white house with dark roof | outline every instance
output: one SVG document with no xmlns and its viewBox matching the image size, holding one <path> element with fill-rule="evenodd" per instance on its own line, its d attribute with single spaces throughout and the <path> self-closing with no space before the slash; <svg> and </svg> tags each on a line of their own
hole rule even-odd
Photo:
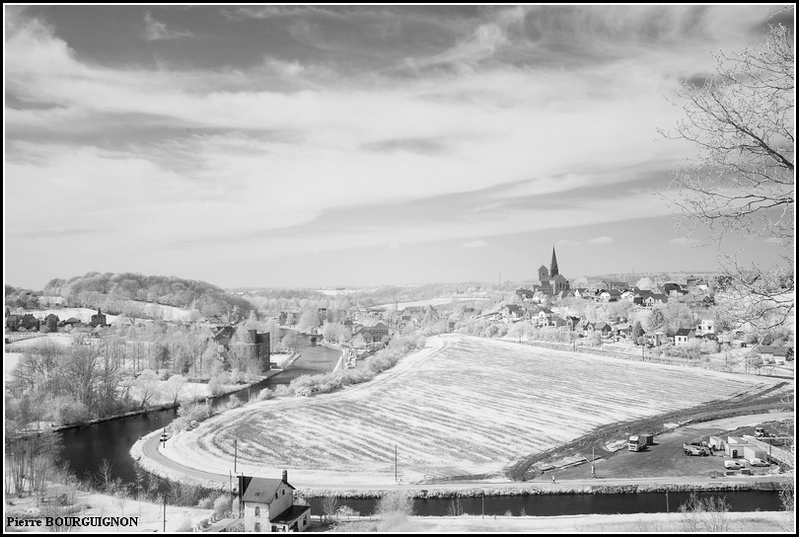
<svg viewBox="0 0 799 537">
<path fill-rule="evenodd" d="M 681 328 L 676 331 L 675 336 L 675 346 L 683 346 L 688 345 L 689 340 L 696 338 L 695 330 L 688 328 Z"/>
<path fill-rule="evenodd" d="M 239 492 L 240 504 L 243 510 L 244 526 L 245 532 L 275 532 L 304 531 L 310 526 L 311 508 L 306 505 L 295 505 L 294 500 L 294 487 L 287 482 L 287 471 L 283 470 L 282 479 L 239 476 Z"/>
</svg>

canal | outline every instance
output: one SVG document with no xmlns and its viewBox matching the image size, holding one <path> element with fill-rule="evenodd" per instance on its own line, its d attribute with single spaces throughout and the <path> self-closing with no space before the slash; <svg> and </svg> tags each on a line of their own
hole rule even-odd
<svg viewBox="0 0 799 537">
<path fill-rule="evenodd" d="M 605 494 L 556 494 L 512 495 L 456 498 L 417 498 L 413 500 L 413 514 L 417 516 L 436 516 L 473 515 L 498 516 L 510 514 L 514 516 L 553 516 L 591 514 L 620 514 L 677 512 L 680 505 L 688 501 L 690 492 L 670 492 L 668 496 L 664 493 L 648 492 L 644 493 Z M 719 497 L 724 499 L 730 507 L 729 511 L 780 511 L 782 507 L 779 491 L 747 490 L 699 492 L 698 497 Z M 349 507 L 362 516 L 374 515 L 378 509 L 379 500 L 375 498 L 337 498 L 337 505 Z M 324 514 L 323 498 L 316 497 L 308 499 L 314 514 Z"/>
</svg>

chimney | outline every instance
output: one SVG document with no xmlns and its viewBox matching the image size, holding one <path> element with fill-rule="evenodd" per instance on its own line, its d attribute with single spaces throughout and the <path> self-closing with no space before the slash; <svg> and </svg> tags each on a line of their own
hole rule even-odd
<svg viewBox="0 0 799 537">
<path fill-rule="evenodd" d="M 287 477 L 287 470 L 283 470 L 282 475 L 282 481 L 288 484 Z"/>
</svg>

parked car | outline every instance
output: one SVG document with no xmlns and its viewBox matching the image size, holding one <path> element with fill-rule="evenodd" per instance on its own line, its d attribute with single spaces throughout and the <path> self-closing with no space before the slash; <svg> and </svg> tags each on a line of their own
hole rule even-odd
<svg viewBox="0 0 799 537">
<path fill-rule="evenodd" d="M 725 460 L 724 463 L 725 468 L 731 470 L 740 470 L 742 467 L 742 465 L 735 461 L 731 460 Z"/>
<path fill-rule="evenodd" d="M 768 462 L 758 458 L 754 458 L 750 460 L 750 465 L 753 466 L 771 466 Z"/>
<path fill-rule="evenodd" d="M 767 436 L 763 427 L 756 427 L 755 430 L 755 436 L 758 437 L 762 437 Z"/>
</svg>

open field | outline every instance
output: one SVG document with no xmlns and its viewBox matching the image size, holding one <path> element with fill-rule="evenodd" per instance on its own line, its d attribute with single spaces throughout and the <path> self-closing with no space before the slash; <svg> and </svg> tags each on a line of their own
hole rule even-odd
<svg viewBox="0 0 799 537">
<path fill-rule="evenodd" d="M 406 483 L 441 477 L 497 475 L 519 458 L 568 442 L 600 425 L 646 417 L 715 400 L 745 398 L 778 385 L 777 380 L 581 355 L 470 337 L 452 336 L 429 339 L 425 350 L 405 358 L 394 368 L 378 376 L 374 381 L 333 394 L 304 398 L 281 399 L 253 404 L 212 419 L 195 430 L 177 435 L 163 454 L 186 465 L 227 474 L 234 456 L 234 440 L 238 442 L 238 470 L 259 475 L 278 475 L 282 468 L 291 469 L 292 483 L 393 484 L 396 447 L 399 478 Z"/>
<path fill-rule="evenodd" d="M 436 298 L 414 301 L 384 304 L 375 306 L 379 308 L 394 308 L 396 305 L 398 312 L 409 307 L 425 307 L 429 305 L 435 307 L 446 304 L 450 304 L 458 302 L 487 302 L 489 298 L 473 297 L 455 297 L 451 298 Z"/>
</svg>

